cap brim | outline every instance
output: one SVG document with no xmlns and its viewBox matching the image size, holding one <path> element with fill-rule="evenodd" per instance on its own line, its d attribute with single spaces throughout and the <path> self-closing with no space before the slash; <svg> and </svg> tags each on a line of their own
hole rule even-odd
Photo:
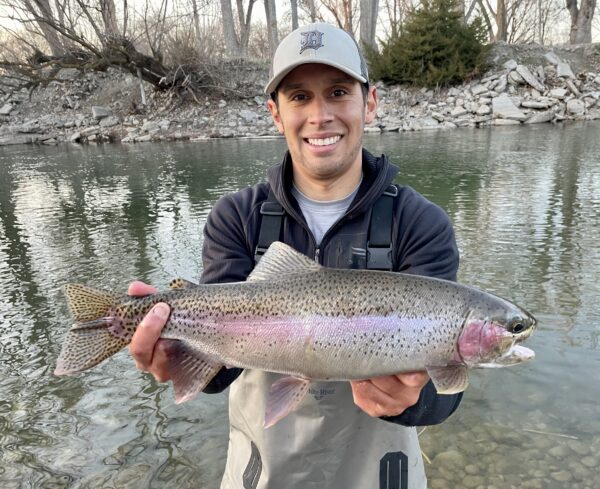
<svg viewBox="0 0 600 489">
<path fill-rule="evenodd" d="M 292 71 L 299 66 L 306 64 L 320 64 L 333 67 L 347 74 L 361 83 L 366 83 L 367 79 L 359 73 L 355 72 L 340 64 L 330 60 L 307 58 L 308 59 L 303 59 L 291 64 L 284 69 L 276 76 L 270 79 L 265 88 L 265 92 L 268 96 L 275 91 L 283 79 Z"/>
</svg>

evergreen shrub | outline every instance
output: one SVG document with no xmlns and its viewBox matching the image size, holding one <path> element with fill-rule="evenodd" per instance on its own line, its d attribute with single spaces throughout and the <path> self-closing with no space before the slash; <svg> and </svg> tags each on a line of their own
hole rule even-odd
<svg viewBox="0 0 600 489">
<path fill-rule="evenodd" d="M 489 47 L 487 43 L 487 32 L 481 19 L 477 18 L 470 24 L 464 25 L 461 5 L 458 0 L 423 0 L 420 6 L 409 13 L 404 24 L 400 28 L 394 29 L 395 34 L 383 43 L 380 53 L 370 50 L 366 52 L 372 78 L 392 83 L 407 83 L 430 87 L 456 84 L 485 71 Z"/>
</svg>

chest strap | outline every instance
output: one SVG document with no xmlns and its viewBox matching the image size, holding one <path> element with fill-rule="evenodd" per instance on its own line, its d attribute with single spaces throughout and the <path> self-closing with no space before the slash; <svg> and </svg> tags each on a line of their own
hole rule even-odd
<svg viewBox="0 0 600 489">
<path fill-rule="evenodd" d="M 260 211 L 261 217 L 261 221 L 259 234 L 254 256 L 255 264 L 257 264 L 268 248 L 274 242 L 280 240 L 283 217 L 285 213 L 283 208 L 276 199 L 272 189 L 270 189 L 267 199 L 261 205 Z"/>
<path fill-rule="evenodd" d="M 398 194 L 397 186 L 390 185 L 374 204 L 371 216 L 367 241 L 367 251 L 366 268 L 374 270 L 392 270 L 393 266 L 392 257 L 392 223 L 394 199 Z M 254 256 L 255 264 L 257 264 L 268 248 L 275 241 L 280 240 L 281 236 L 282 223 L 285 212 L 283 208 L 276 199 L 271 188 L 267 198 L 262 204 L 260 209 L 261 219 L 259 234 Z"/>
<path fill-rule="evenodd" d="M 394 185 L 390 185 L 378 199 L 375 203 L 372 211 L 366 248 L 367 252 L 367 269 L 376 270 L 392 270 L 393 266 L 392 255 L 392 230 L 394 199 L 398 194 L 398 188 Z"/>
</svg>

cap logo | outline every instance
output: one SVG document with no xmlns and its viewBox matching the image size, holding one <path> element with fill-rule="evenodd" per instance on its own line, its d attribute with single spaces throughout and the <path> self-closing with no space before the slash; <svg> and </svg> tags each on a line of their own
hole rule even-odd
<svg viewBox="0 0 600 489">
<path fill-rule="evenodd" d="M 301 40 L 301 47 L 299 55 L 308 49 L 312 49 L 316 50 L 324 46 L 322 40 L 324 33 L 315 30 L 313 31 L 301 32 L 302 39 Z"/>
</svg>

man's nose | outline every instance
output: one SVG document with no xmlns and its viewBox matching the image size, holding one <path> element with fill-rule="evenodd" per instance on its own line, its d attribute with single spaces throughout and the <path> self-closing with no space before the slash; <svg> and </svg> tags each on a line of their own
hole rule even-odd
<svg viewBox="0 0 600 489">
<path fill-rule="evenodd" d="M 315 97 L 312 101 L 310 109 L 309 118 L 309 123 L 321 125 L 333 120 L 333 112 L 331 106 L 328 101 L 321 97 Z"/>
</svg>

